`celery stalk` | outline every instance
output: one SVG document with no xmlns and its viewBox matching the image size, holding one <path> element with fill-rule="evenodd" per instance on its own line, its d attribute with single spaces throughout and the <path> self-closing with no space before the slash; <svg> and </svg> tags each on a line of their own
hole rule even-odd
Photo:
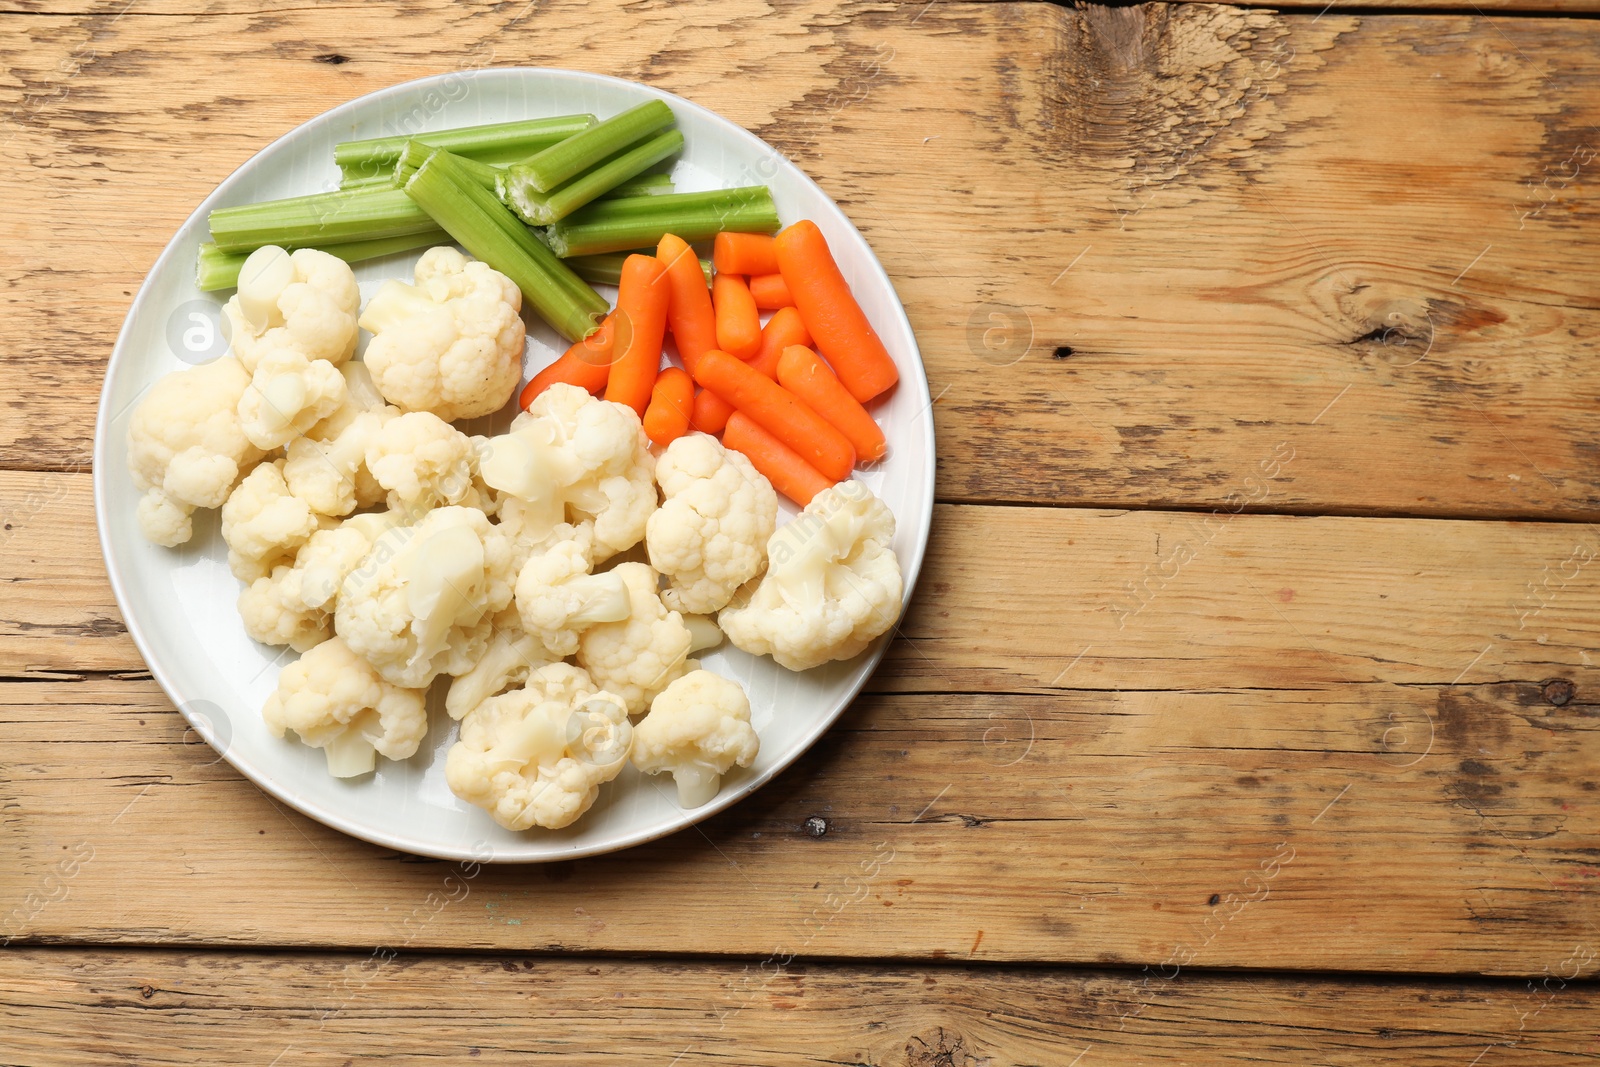
<svg viewBox="0 0 1600 1067">
<path fill-rule="evenodd" d="M 630 145 L 671 125 L 675 119 L 670 107 L 661 100 L 651 100 L 620 113 L 582 132 L 573 135 L 537 153 L 523 163 L 524 178 L 535 192 L 548 193 L 583 172 L 589 170 Z"/>
<path fill-rule="evenodd" d="M 319 249 L 349 263 L 353 263 L 452 242 L 450 235 L 441 229 L 436 228 L 415 234 L 324 245 Z M 235 287 L 239 273 L 250 252 L 227 253 L 220 250 L 212 242 L 200 245 L 196 266 L 197 287 L 203 292 Z M 290 246 L 288 250 L 293 251 L 300 246 Z"/>
<path fill-rule="evenodd" d="M 569 341 L 578 341 L 594 328 L 599 315 L 610 309 L 608 303 L 565 266 L 489 191 L 477 184 L 448 151 L 436 150 L 405 184 L 403 194 L 410 197 L 472 254 L 508 276 L 520 288 L 527 303 Z"/>
<path fill-rule="evenodd" d="M 513 164 L 502 173 L 496 187 L 501 200 L 530 225 L 548 225 L 559 221 L 612 189 L 680 150 L 684 143 L 682 134 L 674 129 L 640 141 L 563 184 L 550 193 L 541 193 L 535 189 L 529 163 Z"/>
<path fill-rule="evenodd" d="M 573 257 L 565 261 L 580 278 L 594 284 L 619 285 L 623 261 L 634 252 L 619 252 Z M 714 269 L 710 260 L 700 258 L 699 262 L 709 287 Z M 641 249 L 637 254 L 654 255 L 655 249 Z"/>
<path fill-rule="evenodd" d="M 395 187 L 402 187 L 436 148 L 419 140 L 409 141 L 396 162 L 391 181 Z M 466 158 L 453 153 L 453 162 L 478 184 L 491 191 L 496 188 L 496 183 L 503 171 L 503 166 Z"/>
<path fill-rule="evenodd" d="M 398 189 L 365 189 L 312 195 L 215 210 L 208 216 L 212 239 L 221 252 L 246 252 L 270 244 L 288 247 L 321 247 L 325 245 L 416 234 L 439 228 L 426 213 Z"/>
<path fill-rule="evenodd" d="M 665 233 L 673 233 L 688 242 L 706 240 L 723 231 L 769 233 L 780 227 L 776 209 L 766 186 L 755 186 L 698 193 L 682 193 L 599 201 L 551 226 L 547 234 L 552 251 L 563 258 L 654 246 Z"/>
<path fill-rule="evenodd" d="M 403 134 L 343 142 L 335 146 L 334 159 L 346 181 L 354 183 L 390 176 L 393 166 L 408 141 L 416 139 L 431 146 L 445 148 L 457 154 L 486 162 L 509 162 L 521 159 L 595 125 L 597 119 L 589 113 L 541 119 L 524 120 L 411 134 Z"/>
</svg>

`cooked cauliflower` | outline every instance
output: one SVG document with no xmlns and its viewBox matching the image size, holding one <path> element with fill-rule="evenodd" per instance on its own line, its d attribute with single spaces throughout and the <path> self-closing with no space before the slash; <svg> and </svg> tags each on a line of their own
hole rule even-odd
<svg viewBox="0 0 1600 1067">
<path fill-rule="evenodd" d="M 366 658 L 389 682 L 408 688 L 426 687 L 438 674 L 464 675 L 482 658 L 493 632 L 493 616 L 507 607 L 512 597 L 509 543 L 477 509 L 455 506 L 432 510 L 417 523 L 378 538 L 360 566 L 346 576 L 339 592 L 334 628 L 355 653 Z"/>
<path fill-rule="evenodd" d="M 222 535 L 229 548 L 229 566 L 235 576 L 248 583 L 269 575 L 278 564 L 290 562 L 296 550 L 319 529 L 319 519 L 306 502 L 291 494 L 283 475 L 284 460 L 259 465 L 235 488 L 221 508 Z"/>
<path fill-rule="evenodd" d="M 286 337 L 262 342 L 250 385 L 238 399 L 238 415 L 246 436 L 259 448 L 269 450 L 282 447 L 334 412 L 344 403 L 348 386 L 338 367 L 326 360 L 310 357 Z"/>
<path fill-rule="evenodd" d="M 654 462 L 637 413 L 625 406 L 593 398 L 585 389 L 559 383 L 543 393 L 513 422 L 509 433 L 488 439 L 479 466 L 483 482 L 518 503 L 501 502 L 502 520 L 511 506 L 524 556 L 573 536 L 574 527 L 590 527 L 594 562 L 599 563 L 640 543 L 657 499 L 653 478 Z"/>
<path fill-rule="evenodd" d="M 720 789 L 722 776 L 734 766 L 751 767 L 759 752 L 759 739 L 750 722 L 750 704 L 740 684 L 704 670 L 695 670 L 677 679 L 653 700 L 649 713 L 634 727 L 632 761 L 640 771 L 652 774 L 672 772 L 682 808 L 698 807 L 712 800 Z"/>
<path fill-rule="evenodd" d="M 274 736 L 280 737 L 292 729 L 306 745 L 324 750 L 330 775 L 350 778 L 374 770 L 376 752 L 394 761 L 408 758 L 416 752 L 428 729 L 423 689 L 406 689 L 388 683 L 338 637 L 320 643 L 281 671 L 276 692 L 269 697 L 262 710 L 265 723 Z"/>
<path fill-rule="evenodd" d="M 519 382 L 526 330 L 520 316 L 521 292 L 509 278 L 482 262 L 470 261 L 453 246 L 440 246 L 424 252 L 414 270 L 415 285 L 389 279 L 377 290 L 360 318 L 360 326 L 375 335 L 363 356 L 383 397 L 405 411 L 427 411 L 447 421 L 489 415 L 504 407 Z"/>
<path fill-rule="evenodd" d="M 660 508 L 650 515 L 645 532 L 651 565 L 669 581 L 660 598 L 668 608 L 687 613 L 711 613 L 725 606 L 741 586 L 761 572 L 766 544 L 776 527 L 777 499 L 774 489 L 741 453 L 725 449 L 714 437 L 697 432 L 673 440 L 657 462 L 655 475 L 664 495 Z"/>
<path fill-rule="evenodd" d="M 537 639 L 553 658 L 562 658 L 576 653 L 580 634 L 590 626 L 626 620 L 632 609 L 629 591 L 620 567 L 598 575 L 590 574 L 590 564 L 582 541 L 563 541 L 532 557 L 522 566 L 514 592 L 523 630 Z"/>
<path fill-rule="evenodd" d="M 274 245 L 252 252 L 241 269 L 238 291 L 224 307 L 232 349 L 247 371 L 255 371 L 264 354 L 290 346 L 309 358 L 340 364 L 353 354 L 357 339 L 358 286 L 350 265 L 323 251 L 303 249 L 290 254 Z"/>
<path fill-rule="evenodd" d="M 469 671 L 454 678 L 447 693 L 446 709 L 452 718 L 460 720 L 471 709 L 512 686 L 521 684 L 531 671 L 548 663 L 551 659 L 540 641 L 523 631 L 516 611 L 508 608 L 493 619 L 493 634 L 484 653 Z"/>
<path fill-rule="evenodd" d="M 310 428 L 304 437 L 295 438 L 287 446 L 284 474 L 291 491 L 312 506 L 319 514 L 337 516 L 384 501 L 385 493 L 366 466 L 366 449 L 380 429 L 399 412 L 386 405 L 377 393 L 362 362 L 348 362 L 339 368 L 347 386 L 345 401 L 334 412 Z"/>
<path fill-rule="evenodd" d="M 615 778 L 625 765 L 631 744 L 631 731 L 621 699 L 598 688 L 584 670 L 557 662 L 533 671 L 524 687 L 487 700 L 467 712 L 461 723 L 459 741 L 450 749 L 446 762 L 446 779 L 454 795 L 487 811 L 503 828 L 522 831 L 536 825 L 555 830 L 572 824 L 595 803 L 601 785 Z"/>
<path fill-rule="evenodd" d="M 895 527 L 893 513 L 862 484 L 851 480 L 820 491 L 797 518 L 777 530 L 767 544 L 768 572 L 752 590 L 747 589 L 718 615 L 721 627 L 734 646 L 756 655 L 771 654 L 780 665 L 799 672 L 829 661 L 853 658 L 895 623 L 901 610 L 902 580 L 898 560 L 890 546 Z"/>
<path fill-rule="evenodd" d="M 221 507 L 236 483 L 263 455 L 246 436 L 237 414 L 238 401 L 250 384 L 250 376 L 236 358 L 223 357 L 209 363 L 174 372 L 159 379 L 132 413 L 128 431 L 128 464 L 135 486 L 145 493 L 138 506 L 138 522 L 146 539 L 169 548 L 186 542 L 192 537 L 192 512 L 197 509 Z"/>
<path fill-rule="evenodd" d="M 390 510 L 419 517 L 434 507 L 469 502 L 474 493 L 472 465 L 473 455 L 472 440 L 429 412 L 411 412 L 393 418 L 383 424 L 367 443 L 364 461 L 374 478 L 386 491 Z"/>
<path fill-rule="evenodd" d="M 331 637 L 330 616 L 326 610 L 309 606 L 303 593 L 304 572 L 293 566 L 281 564 L 274 567 L 270 575 L 258 578 L 241 592 L 237 604 L 245 630 L 253 640 L 272 646 L 289 646 L 303 653 Z"/>
<path fill-rule="evenodd" d="M 395 527 L 394 519 L 385 512 L 355 516 L 336 527 L 317 530 L 294 555 L 293 565 L 277 564 L 267 576 L 258 578 L 241 593 L 237 605 L 247 633 L 256 641 L 273 646 L 289 645 L 302 652 L 329 638 L 339 590 L 346 576 L 359 566 L 377 539 Z"/>
<path fill-rule="evenodd" d="M 593 625 L 580 636 L 577 653 L 578 664 L 588 670 L 597 685 L 624 698 L 629 714 L 642 714 L 656 695 L 689 669 L 688 656 L 693 638 L 680 613 L 665 609 L 657 593 L 657 574 L 643 563 L 620 563 L 610 573 L 619 574 L 626 585 L 631 609 L 627 619 Z"/>
</svg>

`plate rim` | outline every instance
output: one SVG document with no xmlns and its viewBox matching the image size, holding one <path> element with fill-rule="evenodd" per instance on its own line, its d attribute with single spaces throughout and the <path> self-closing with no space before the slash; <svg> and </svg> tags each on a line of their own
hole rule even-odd
<svg viewBox="0 0 1600 1067">
<path fill-rule="evenodd" d="M 750 796 L 805 755 L 854 703 L 876 671 L 909 609 L 927 551 L 934 504 L 936 457 L 931 392 L 915 334 L 898 293 L 873 248 L 840 205 L 800 165 L 737 122 L 677 94 L 641 82 L 600 73 L 556 67 L 510 66 L 451 71 L 397 83 L 353 98 L 301 122 L 252 154 L 218 183 L 174 231 L 131 300 L 107 362 L 98 404 L 92 452 L 92 483 L 97 533 L 106 572 L 122 621 L 151 674 L 179 714 L 216 752 L 216 747 L 186 709 L 189 702 L 167 670 L 152 657 L 148 641 L 134 612 L 115 556 L 105 493 L 111 468 L 127 476 L 111 455 L 109 394 L 113 383 L 113 369 L 127 346 L 134 313 L 146 299 L 153 277 L 165 271 L 179 250 L 178 236 L 211 211 L 260 157 L 315 125 L 335 122 L 352 110 L 454 79 L 516 79 L 534 75 L 613 84 L 653 96 L 722 125 L 757 150 L 777 156 L 830 205 L 867 250 L 867 270 L 893 297 L 892 312 L 912 340 L 912 367 L 900 367 L 900 389 L 917 386 L 923 403 L 916 418 L 924 452 L 922 508 L 916 516 L 895 516 L 898 524 L 914 517 L 918 532 L 915 559 L 902 562 L 903 589 L 901 619 L 866 652 L 865 672 L 839 696 L 836 709 L 818 721 L 789 754 L 698 808 L 683 811 L 660 826 L 636 831 L 609 842 L 584 845 L 540 856 L 482 854 L 483 841 L 448 847 L 367 826 L 291 790 L 228 745 L 217 755 L 269 796 L 339 832 L 374 845 L 428 858 L 476 863 L 519 864 L 557 862 L 618 852 L 686 830 Z"/>
</svg>

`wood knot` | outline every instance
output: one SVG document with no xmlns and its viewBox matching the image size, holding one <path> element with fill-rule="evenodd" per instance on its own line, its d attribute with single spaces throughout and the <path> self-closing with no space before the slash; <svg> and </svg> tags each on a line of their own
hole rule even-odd
<svg viewBox="0 0 1600 1067">
<path fill-rule="evenodd" d="M 1546 702 L 1557 707 L 1565 706 L 1575 697 L 1576 689 L 1573 683 L 1564 679 L 1552 679 L 1543 683 L 1541 687 L 1541 693 Z"/>
<path fill-rule="evenodd" d="M 941 1027 L 909 1039 L 905 1047 L 906 1067 L 977 1067 L 978 1062 L 972 1051 L 967 1048 L 965 1038 L 956 1031 Z"/>
</svg>

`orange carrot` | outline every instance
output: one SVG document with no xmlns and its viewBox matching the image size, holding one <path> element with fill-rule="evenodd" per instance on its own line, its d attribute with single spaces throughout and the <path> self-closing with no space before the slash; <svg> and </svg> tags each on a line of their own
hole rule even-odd
<svg viewBox="0 0 1600 1067">
<path fill-rule="evenodd" d="M 614 318 L 608 315 L 599 328 L 571 346 L 562 356 L 539 372 L 524 388 L 519 398 L 519 406 L 525 411 L 534 399 L 553 384 L 562 383 L 576 385 L 597 396 L 604 391 L 608 382 L 615 335 Z"/>
<path fill-rule="evenodd" d="M 833 483 L 792 450 L 743 413 L 736 412 L 729 418 L 723 438 L 724 446 L 745 455 L 758 472 L 764 475 L 778 492 L 802 507 L 806 506 L 816 494 Z"/>
<path fill-rule="evenodd" d="M 854 297 L 836 263 L 819 228 L 810 221 L 797 222 L 779 233 L 774 242 L 782 275 L 818 350 L 854 397 L 863 404 L 892 387 L 899 378 L 895 364 Z"/>
<path fill-rule="evenodd" d="M 789 308 L 777 310 L 763 329 L 761 349 L 750 361 L 750 365 L 768 377 L 776 380 L 778 363 L 785 348 L 794 345 L 810 346 L 812 341 L 797 310 Z"/>
<path fill-rule="evenodd" d="M 798 398 L 747 364 L 724 352 L 713 350 L 702 356 L 698 369 L 699 383 L 757 422 L 824 475 L 836 481 L 848 477 L 855 462 L 855 452 L 847 438 Z"/>
<path fill-rule="evenodd" d="M 717 273 L 713 278 L 712 293 L 715 315 L 716 347 L 740 359 L 749 359 L 757 353 L 761 344 L 761 326 L 759 312 L 743 277 L 735 274 Z"/>
<path fill-rule="evenodd" d="M 650 440 L 663 448 L 688 431 L 694 400 L 694 385 L 689 374 L 681 368 L 670 366 L 660 373 L 653 387 L 651 399 L 643 419 L 643 427 Z"/>
<path fill-rule="evenodd" d="M 786 348 L 778 365 L 778 381 L 824 418 L 848 439 L 862 462 L 873 462 L 882 458 L 888 452 L 885 436 L 873 418 L 849 392 L 829 368 L 809 348 L 797 345 Z"/>
<path fill-rule="evenodd" d="M 701 432 L 715 435 L 723 432 L 729 418 L 735 409 L 720 397 L 706 389 L 700 389 L 695 396 L 691 422 L 692 428 Z"/>
<path fill-rule="evenodd" d="M 756 275 L 749 277 L 748 285 L 757 307 L 763 310 L 774 310 L 794 306 L 794 301 L 780 272 L 779 274 Z"/>
<path fill-rule="evenodd" d="M 749 275 L 773 274 L 779 271 L 778 263 L 774 249 L 774 238 L 763 234 L 724 232 L 716 235 L 713 245 L 713 262 L 718 273 Z"/>
<path fill-rule="evenodd" d="M 702 352 L 718 347 L 715 315 L 710 294 L 697 256 L 688 244 L 675 235 L 668 234 L 662 237 L 657 247 L 657 258 L 664 265 L 671 291 L 667 317 L 679 353 L 690 374 Z"/>
<path fill-rule="evenodd" d="M 626 258 L 621 272 L 615 316 L 618 320 L 616 350 L 604 399 L 630 406 L 642 416 L 648 405 L 659 369 L 670 291 L 665 271 L 657 258 L 635 253 Z"/>
</svg>

